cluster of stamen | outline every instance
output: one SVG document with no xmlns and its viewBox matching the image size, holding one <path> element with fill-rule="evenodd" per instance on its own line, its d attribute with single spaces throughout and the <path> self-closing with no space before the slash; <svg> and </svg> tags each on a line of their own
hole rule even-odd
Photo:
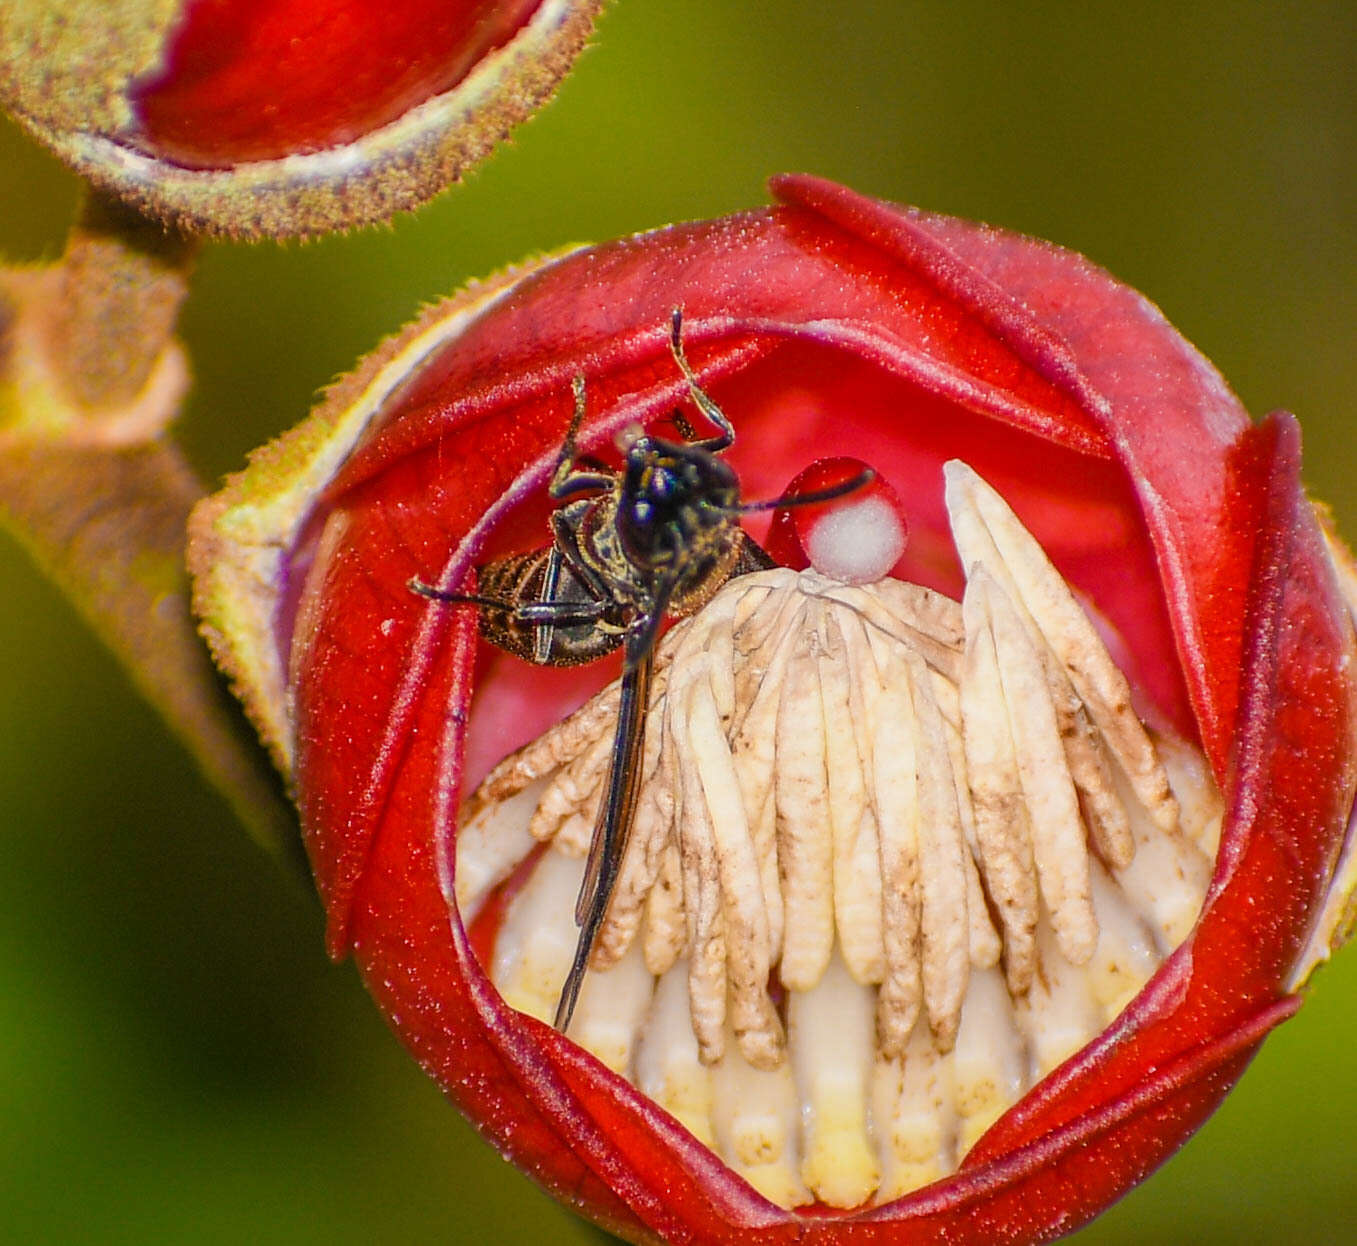
<svg viewBox="0 0 1357 1246">
<path fill-rule="evenodd" d="M 1206 890 L 1221 811 L 1202 759 L 1186 744 L 1153 738 L 1133 711 L 1129 687 L 1077 599 L 1005 503 L 966 466 L 947 465 L 947 504 L 967 583 L 962 603 L 895 579 L 849 587 L 811 571 L 774 570 L 731 580 L 697 616 L 674 627 L 660 645 L 647 723 L 641 795 L 620 875 L 569 1034 L 666 1108 L 764 1194 L 781 1205 L 881 1203 L 951 1171 L 983 1131 L 1032 1084 L 1103 1029 L 1190 930 Z M 496 942 L 491 976 L 510 1005 L 549 1019 L 575 947 L 574 901 L 608 769 L 618 696 L 616 684 L 491 772 L 476 793 L 458 840 L 457 897 L 465 918 L 539 841 L 552 843 L 511 905 Z"/>
</svg>

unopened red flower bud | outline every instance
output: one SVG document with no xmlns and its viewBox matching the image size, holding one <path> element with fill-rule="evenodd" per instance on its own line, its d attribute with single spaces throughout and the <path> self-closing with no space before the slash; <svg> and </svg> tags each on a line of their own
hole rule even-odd
<svg viewBox="0 0 1357 1246">
<path fill-rule="evenodd" d="M 83 175 L 156 216 L 186 228 L 240 236 L 314 234 L 387 219 L 424 201 L 455 180 L 546 100 L 587 38 L 602 0 L 171 0 L 35 0 L 6 6 L 0 17 L 0 104 Z"/>
</svg>

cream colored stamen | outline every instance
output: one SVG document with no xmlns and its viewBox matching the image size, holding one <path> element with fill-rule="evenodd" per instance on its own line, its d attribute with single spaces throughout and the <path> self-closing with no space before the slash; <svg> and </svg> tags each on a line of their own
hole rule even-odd
<svg viewBox="0 0 1357 1246">
<path fill-rule="evenodd" d="M 825 729 L 825 763 L 829 776 L 829 818 L 833 848 L 834 913 L 841 954 L 852 977 L 863 985 L 880 982 L 883 976 L 882 891 L 879 836 L 866 773 L 871 756 L 870 712 L 861 693 L 864 686 L 855 676 L 848 650 L 850 643 L 867 644 L 857 620 L 826 613 L 822 621 L 821 644 L 827 658 L 820 670 L 821 707 Z"/>
<path fill-rule="evenodd" d="M 1219 835 L 1221 804 L 1201 754 L 1182 741 L 1156 740 L 1133 713 L 1130 688 L 1077 599 L 1004 501 L 963 464 L 947 465 L 946 501 L 967 584 L 962 603 L 893 579 L 853 586 L 785 568 L 741 577 L 724 586 L 696 616 L 673 627 L 657 650 L 637 809 L 615 892 L 594 947 L 570 1035 L 668 1110 L 763 1195 L 782 1205 L 881 1203 L 951 1172 L 989 1126 L 1035 1082 L 1095 1036 L 1139 990 L 1196 921 Z M 575 946 L 574 898 L 611 758 L 619 692 L 615 684 L 490 773 L 469 803 L 457 841 L 456 899 L 467 917 L 542 839 L 551 845 L 508 906 L 490 973 L 508 1003 L 549 1018 Z"/>
<path fill-rule="evenodd" d="M 1097 940 L 1097 924 L 1092 912 L 1085 833 L 1052 702 L 1047 694 L 1039 659 L 1010 599 L 990 576 L 977 566 L 969 577 L 962 609 L 977 630 L 985 627 L 993 638 L 999 674 L 999 691 L 1006 705 L 1041 894 L 1051 914 L 1052 922 L 1064 956 L 1075 965 L 1086 963 Z"/>
<path fill-rule="evenodd" d="M 1087 614 L 1038 544 L 999 495 L 968 466 L 954 460 L 945 467 L 947 502 L 958 552 L 967 567 L 978 564 L 986 567 L 1021 605 L 1067 675 L 1111 753 L 1127 777 L 1137 799 L 1160 830 L 1171 834 L 1178 824 L 1178 806 L 1153 743 L 1135 713 L 1126 676 L 1114 664 Z"/>
</svg>

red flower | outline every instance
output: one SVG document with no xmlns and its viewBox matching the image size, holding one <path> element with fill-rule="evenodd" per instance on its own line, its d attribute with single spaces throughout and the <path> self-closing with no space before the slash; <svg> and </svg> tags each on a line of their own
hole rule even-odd
<svg viewBox="0 0 1357 1246">
<path fill-rule="evenodd" d="M 183 0 L 178 4 L 91 5 L 78 0 L 31 7 L 0 31 L 0 103 L 84 176 L 153 215 L 186 228 L 240 236 L 312 234 L 383 220 L 420 204 L 450 184 L 547 99 L 588 36 L 602 0 Z"/>
<path fill-rule="evenodd" d="M 993 229 L 871 200 L 811 177 L 776 180 L 779 206 L 579 250 L 474 288 L 430 313 L 341 384 L 324 408 L 198 513 L 194 556 L 207 631 L 294 782 L 335 955 L 352 954 L 383 1010 L 426 1070 L 508 1158 L 581 1212 L 632 1241 L 1038 1242 L 1069 1232 L 1099 1212 L 1168 1157 L 1220 1102 L 1269 1030 L 1299 1007 L 1298 985 L 1342 938 L 1353 867 L 1345 851 L 1357 756 L 1352 624 L 1335 573 L 1347 556 L 1327 543 L 1299 484 L 1299 431 L 1286 413 L 1252 424 L 1218 375 L 1145 300 L 1075 254 Z M 471 937 L 453 900 L 459 806 L 495 759 L 545 730 L 617 668 L 530 668 L 478 642 L 475 611 L 431 602 L 407 589 L 411 577 L 457 586 L 478 564 L 545 541 L 546 488 L 570 412 L 570 378 L 587 377 L 586 445 L 603 448 L 628 423 L 656 426 L 687 393 L 666 345 L 670 308 L 682 306 L 687 354 L 737 430 L 730 454 L 746 498 L 773 497 L 812 460 L 839 455 L 871 463 L 908 511 L 909 545 L 894 574 L 959 596 L 962 574 L 946 535 L 941 463 L 961 457 L 1008 501 L 1076 592 L 1095 606 L 1147 723 L 1200 749 L 1226 804 L 1219 850 L 1197 924 L 1114 1021 L 1030 1089 L 981 1136 L 954 1174 L 876 1207 L 785 1209 L 765 1200 L 668 1113 L 569 1039 L 507 1005 L 485 972 L 504 904 L 483 909 Z"/>
</svg>

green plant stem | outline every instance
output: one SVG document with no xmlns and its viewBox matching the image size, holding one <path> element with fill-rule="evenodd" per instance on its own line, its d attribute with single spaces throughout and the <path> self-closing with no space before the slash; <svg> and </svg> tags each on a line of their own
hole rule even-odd
<svg viewBox="0 0 1357 1246">
<path fill-rule="evenodd" d="M 32 409 L 11 411 L 11 435 L 0 427 L 0 521 L 74 605 L 259 841 L 289 862 L 302 861 L 295 814 L 272 768 L 211 662 L 191 617 L 184 551 L 187 516 L 205 490 L 166 431 L 177 413 L 182 385 L 155 384 L 157 373 L 183 367 L 172 329 L 188 286 L 196 245 L 120 205 L 91 194 L 72 231 L 65 256 L 51 270 L 13 274 L 9 302 L 0 286 L 0 384 L 10 381 L 9 402 Z"/>
</svg>

